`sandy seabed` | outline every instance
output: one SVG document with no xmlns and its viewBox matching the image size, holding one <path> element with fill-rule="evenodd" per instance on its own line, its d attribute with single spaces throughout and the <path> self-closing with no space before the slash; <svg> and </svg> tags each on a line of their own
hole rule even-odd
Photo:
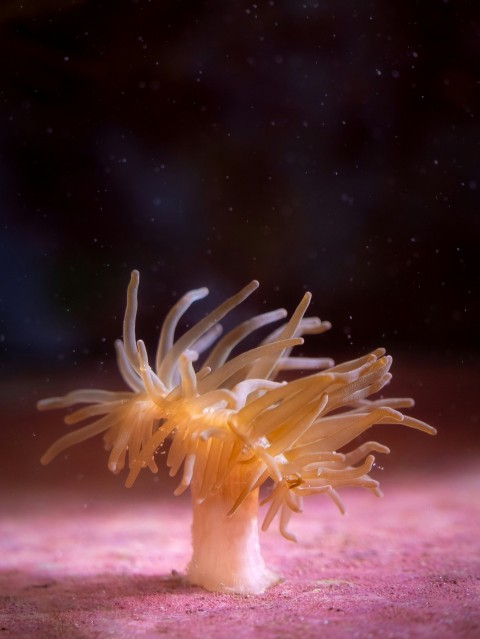
<svg viewBox="0 0 480 639">
<path fill-rule="evenodd" d="M 342 492 L 349 513 L 343 518 L 325 497 L 310 499 L 304 514 L 294 518 L 291 527 L 300 540 L 297 544 L 285 541 L 274 529 L 262 535 L 263 552 L 269 566 L 284 575 L 284 581 L 261 596 L 247 597 L 209 593 L 184 583 L 181 574 L 190 557 L 190 509 L 188 501 L 164 497 L 157 499 L 120 492 L 113 498 L 100 491 L 66 492 L 60 485 L 40 494 L 17 491 L 2 495 L 0 530 L 0 637 L 72 638 L 81 639 L 108 637 L 152 638 L 161 637 L 259 637 L 263 639 L 365 637 L 400 638 L 433 637 L 444 638 L 480 638 L 480 463 L 444 472 L 391 477 L 383 485 L 385 497 L 377 500 L 369 493 L 351 490 Z"/>
</svg>

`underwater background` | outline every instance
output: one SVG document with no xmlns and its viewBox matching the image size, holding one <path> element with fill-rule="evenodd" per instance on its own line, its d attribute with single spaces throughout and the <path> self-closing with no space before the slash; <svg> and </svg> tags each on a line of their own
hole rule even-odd
<svg viewBox="0 0 480 639">
<path fill-rule="evenodd" d="M 176 299 L 189 289 L 208 285 L 210 297 L 194 305 L 180 326 L 182 331 L 254 277 L 262 287 L 224 322 L 227 328 L 253 314 L 284 306 L 291 312 L 307 289 L 314 293 L 310 312 L 334 323 L 325 336 L 311 336 L 297 353 L 351 359 L 382 345 L 394 356 L 394 381 L 387 394 L 412 394 L 417 400 L 416 416 L 430 421 L 443 433 L 434 444 L 450 456 L 451 445 L 463 453 L 478 445 L 476 391 L 479 375 L 479 189 L 478 60 L 480 25 L 472 2 L 353 2 L 306 1 L 224 2 L 49 0 L 22 2 L 3 0 L 0 9 L 0 361 L 4 402 L 32 412 L 37 399 L 78 387 L 79 382 L 118 388 L 113 342 L 121 334 L 127 282 L 134 267 L 141 272 L 137 333 L 152 351 L 163 318 Z M 412 455 L 420 436 L 408 433 L 406 446 Z M 19 378 L 26 393 L 11 392 Z"/>
<path fill-rule="evenodd" d="M 294 637 L 432 637 L 473 639 L 480 634 L 479 462 L 480 174 L 479 78 L 480 24 L 477 2 L 466 0 L 0 0 L 0 629 L 10 637 L 183 637 L 229 637 L 233 621 L 238 639 Z M 349 517 L 343 518 L 321 497 L 295 520 L 300 541 L 296 546 L 267 533 L 261 542 L 273 565 L 280 563 L 287 582 L 254 600 L 207 595 L 183 584 L 179 576 L 190 556 L 188 496 L 173 498 L 174 482 L 160 463 L 160 474 L 143 473 L 129 492 L 109 470 L 100 438 L 67 451 L 46 468 L 40 465 L 41 454 L 66 430 L 61 412 L 37 413 L 37 400 L 81 388 L 122 389 L 112 342 L 121 336 L 127 286 L 132 268 L 141 272 L 137 333 L 152 353 L 165 313 L 186 290 L 208 285 L 210 296 L 192 306 L 178 327 L 183 331 L 255 277 L 262 287 L 222 322 L 226 330 L 250 316 L 283 306 L 291 313 L 307 289 L 314 294 L 309 313 L 333 322 L 327 334 L 309 336 L 295 354 L 351 360 L 381 345 L 393 356 L 393 378 L 384 395 L 414 397 L 417 405 L 408 413 L 438 428 L 436 438 L 405 428 L 375 426 L 368 436 L 390 446 L 392 455 L 378 458 L 372 474 L 385 490 L 383 502 L 362 491 L 345 491 Z"/>
<path fill-rule="evenodd" d="M 65 369 L 91 358 L 112 358 L 112 340 L 120 334 L 126 285 L 132 268 L 141 270 L 140 325 L 148 342 L 173 301 L 186 290 L 207 285 L 212 299 L 192 308 L 192 321 L 254 277 L 263 287 L 240 314 L 297 303 L 306 288 L 314 293 L 312 312 L 332 321 L 335 328 L 321 342 L 323 351 L 336 350 L 346 359 L 378 345 L 458 362 L 478 357 L 479 189 L 478 59 L 480 26 L 473 2 L 345 1 L 190 2 L 133 0 L 3 1 L 0 9 L 0 241 L 2 366 Z"/>
</svg>

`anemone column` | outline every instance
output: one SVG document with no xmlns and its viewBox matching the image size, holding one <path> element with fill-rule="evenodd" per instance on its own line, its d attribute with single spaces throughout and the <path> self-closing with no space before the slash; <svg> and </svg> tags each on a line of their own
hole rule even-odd
<svg viewBox="0 0 480 639">
<path fill-rule="evenodd" d="M 187 570 L 187 576 L 190 582 L 212 591 L 234 592 L 241 594 L 256 594 L 262 592 L 279 580 L 278 576 L 267 568 L 260 551 L 258 524 L 258 489 L 252 490 L 232 517 L 227 514 L 229 510 L 248 481 L 248 473 L 237 465 L 228 476 L 219 491 L 200 502 L 196 497 L 198 486 L 192 486 L 193 504 L 193 514 L 192 535 L 193 555 Z"/>
</svg>

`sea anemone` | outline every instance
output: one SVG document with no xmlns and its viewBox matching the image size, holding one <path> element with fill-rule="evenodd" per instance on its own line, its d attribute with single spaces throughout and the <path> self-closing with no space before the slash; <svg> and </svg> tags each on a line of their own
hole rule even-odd
<svg viewBox="0 0 480 639">
<path fill-rule="evenodd" d="M 206 288 L 190 291 L 175 304 L 163 321 L 153 369 L 149 362 L 144 342 L 136 339 L 135 328 L 139 274 L 133 271 L 128 289 L 122 339 L 115 343 L 118 367 L 129 390 L 115 392 L 92 389 L 77 390 L 60 397 L 41 400 L 37 407 L 42 410 L 87 404 L 64 417 L 67 424 L 89 423 L 57 440 L 41 458 L 45 465 L 66 448 L 102 433 L 109 454 L 108 467 L 115 474 L 127 466 L 126 486 L 131 486 L 142 468 L 157 472 L 156 453 L 169 442 L 167 464 L 173 477 L 182 469 L 176 496 L 190 488 L 193 504 L 193 555 L 186 572 L 189 582 L 210 590 L 246 594 L 259 593 L 278 581 L 278 576 L 267 568 L 261 555 L 257 519 L 260 487 L 267 481 L 272 486 L 264 502 L 269 504 L 261 529 L 266 530 L 277 516 L 281 534 L 291 541 L 296 539 L 287 526 L 292 513 L 301 512 L 303 497 L 325 492 L 344 513 L 337 489 L 344 486 L 362 486 L 379 495 L 379 482 L 368 475 L 374 463 L 373 453 L 389 453 L 388 447 L 371 440 L 346 451 L 345 447 L 374 424 L 400 424 L 435 435 L 434 428 L 399 411 L 414 404 L 410 399 L 367 399 L 389 383 L 392 359 L 380 348 L 358 359 L 335 366 L 331 359 L 291 356 L 292 348 L 303 343 L 303 335 L 324 333 L 331 325 L 317 317 L 304 317 L 312 296 L 307 292 L 289 320 L 277 327 L 256 347 L 231 357 L 232 350 L 253 331 L 287 317 L 283 308 L 247 319 L 221 338 L 220 320 L 259 287 L 255 280 L 215 309 L 176 340 L 177 322 L 192 304 L 209 294 Z M 313 374 L 290 381 L 279 381 L 284 370 L 312 370 Z M 203 356 L 201 366 L 193 366 Z"/>
</svg>

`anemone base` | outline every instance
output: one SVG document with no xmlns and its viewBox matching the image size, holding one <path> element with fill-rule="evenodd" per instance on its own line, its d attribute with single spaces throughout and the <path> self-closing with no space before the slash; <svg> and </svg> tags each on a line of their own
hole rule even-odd
<svg viewBox="0 0 480 639">
<path fill-rule="evenodd" d="M 234 515 L 228 517 L 227 513 L 241 489 L 241 478 L 234 476 L 218 494 L 209 497 L 200 503 L 193 497 L 193 513 L 192 536 L 193 554 L 187 570 L 187 579 L 191 584 L 200 586 L 210 591 L 235 593 L 245 595 L 262 593 L 267 589 L 281 580 L 279 576 L 267 568 L 261 554 L 258 527 L 258 490 L 252 491 Z"/>
</svg>

